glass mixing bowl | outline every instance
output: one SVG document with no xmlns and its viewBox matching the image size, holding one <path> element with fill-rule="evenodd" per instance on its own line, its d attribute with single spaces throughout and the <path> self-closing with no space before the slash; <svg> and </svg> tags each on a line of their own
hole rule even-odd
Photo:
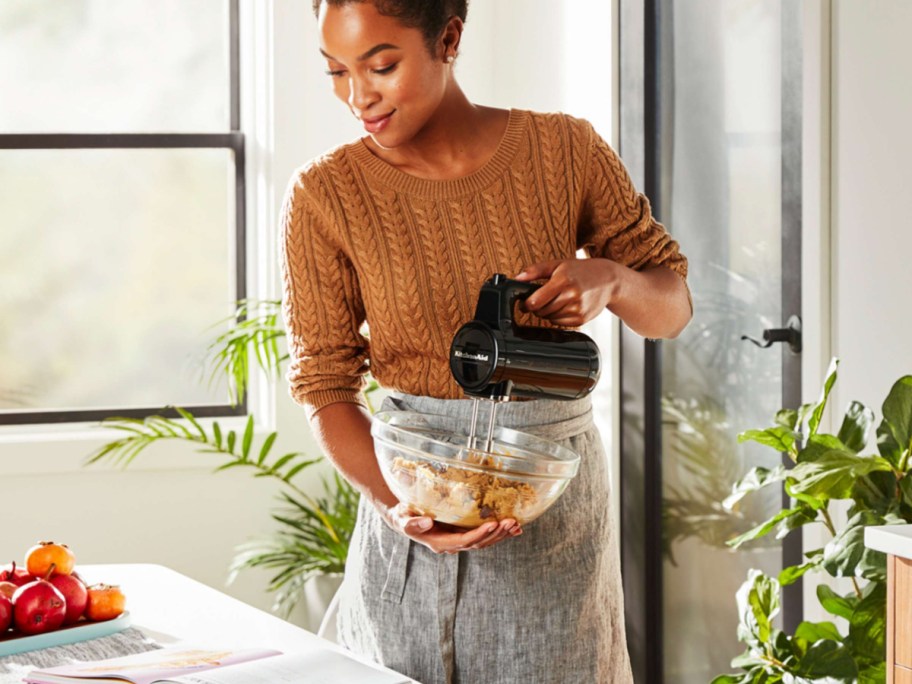
<svg viewBox="0 0 912 684">
<path fill-rule="evenodd" d="M 371 431 L 379 464 L 386 483 L 397 497 L 417 511 L 438 521 L 468 528 L 476 527 L 486 522 L 514 518 L 521 524 L 528 524 L 554 504 L 578 470 L 580 458 L 576 453 L 556 443 L 505 427 L 495 426 L 491 451 L 484 451 L 485 433 L 477 436 L 475 449 L 467 448 L 468 430 L 467 421 L 448 416 L 402 411 L 385 411 L 374 414 Z"/>
</svg>

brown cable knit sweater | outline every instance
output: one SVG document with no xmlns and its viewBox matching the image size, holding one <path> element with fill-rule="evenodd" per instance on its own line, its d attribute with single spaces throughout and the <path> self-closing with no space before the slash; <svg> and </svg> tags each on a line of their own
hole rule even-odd
<svg viewBox="0 0 912 684">
<path fill-rule="evenodd" d="M 362 394 L 368 369 L 382 387 L 440 398 L 462 398 L 464 394 L 449 372 L 449 344 L 458 328 L 473 317 L 480 285 L 496 271 L 511 276 L 538 261 L 573 258 L 581 247 L 591 257 L 609 258 L 635 269 L 663 265 L 686 279 L 687 261 L 665 229 L 653 219 L 647 199 L 634 188 L 620 159 L 587 121 L 559 113 L 545 114 L 513 109 L 504 135 L 492 158 L 478 171 L 456 180 L 426 180 L 404 173 L 375 156 L 361 140 L 337 147 L 296 171 L 289 185 L 281 213 L 284 293 L 283 306 L 291 362 L 288 374 L 291 396 L 306 407 L 309 415 L 334 402 L 365 403 Z M 556 327 L 548 322 L 517 310 L 518 324 Z"/>
</svg>

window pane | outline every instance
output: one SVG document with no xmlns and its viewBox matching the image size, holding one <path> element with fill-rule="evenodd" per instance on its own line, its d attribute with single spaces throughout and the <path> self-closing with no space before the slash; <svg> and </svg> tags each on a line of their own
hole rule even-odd
<svg viewBox="0 0 912 684">
<path fill-rule="evenodd" d="M 782 458 L 774 451 L 753 442 L 738 444 L 738 432 L 767 425 L 782 403 L 782 365 L 780 346 L 764 352 L 739 337 L 744 334 L 760 337 L 763 330 L 784 324 L 782 305 L 782 120 L 782 1 L 778 0 L 693 0 L 675 4 L 672 29 L 674 140 L 670 210 L 663 216 L 689 259 L 689 279 L 697 315 L 680 337 L 663 343 L 662 376 L 664 419 L 662 441 L 663 515 L 665 538 L 675 541 L 662 569 L 664 584 L 664 668 L 666 684 L 706 683 L 721 673 L 734 671 L 729 661 L 746 649 L 737 639 L 738 614 L 735 594 L 754 567 L 776 578 L 782 567 L 782 542 L 769 535 L 733 553 L 725 542 L 772 517 L 782 506 L 780 487 L 771 487 L 743 498 L 735 513 L 727 513 L 719 503 L 731 493 L 732 485 L 754 466 L 774 468 Z M 702 640 L 681 636 L 703 634 Z"/>
<path fill-rule="evenodd" d="M 211 332 L 207 327 L 232 313 L 235 298 L 234 255 L 234 160 L 230 149 L 193 149 L 103 150 L 0 150 L 0 411 L 159 407 L 169 404 L 225 404 L 224 391 L 208 391 L 199 378 L 198 359 Z"/>
<path fill-rule="evenodd" d="M 207 132 L 228 130 L 230 93 L 228 53 L 228 2 L 224 0 L 65 0 L 3 0 L 0 4 L 0 132 Z"/>
</svg>

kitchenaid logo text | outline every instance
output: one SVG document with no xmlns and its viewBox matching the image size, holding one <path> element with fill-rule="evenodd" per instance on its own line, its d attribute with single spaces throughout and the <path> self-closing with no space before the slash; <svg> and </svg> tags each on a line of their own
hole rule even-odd
<svg viewBox="0 0 912 684">
<path fill-rule="evenodd" d="M 479 354 L 475 354 L 467 353 L 457 350 L 456 349 L 455 354 L 457 358 L 462 358 L 481 361 L 489 361 L 489 355 Z"/>
</svg>

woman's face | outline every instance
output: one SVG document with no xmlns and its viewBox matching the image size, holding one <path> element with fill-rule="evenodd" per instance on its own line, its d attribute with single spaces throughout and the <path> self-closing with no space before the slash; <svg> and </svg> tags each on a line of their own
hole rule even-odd
<svg viewBox="0 0 912 684">
<path fill-rule="evenodd" d="M 322 5 L 320 12 L 321 53 L 326 57 L 335 95 L 345 103 L 377 144 L 384 148 L 393 148 L 409 141 L 421 130 L 437 109 L 446 89 L 449 71 L 442 48 L 437 58 L 433 58 L 427 49 L 423 35 L 418 29 L 404 26 L 397 19 L 381 15 L 371 2 L 350 2 L 339 6 Z"/>
</svg>

